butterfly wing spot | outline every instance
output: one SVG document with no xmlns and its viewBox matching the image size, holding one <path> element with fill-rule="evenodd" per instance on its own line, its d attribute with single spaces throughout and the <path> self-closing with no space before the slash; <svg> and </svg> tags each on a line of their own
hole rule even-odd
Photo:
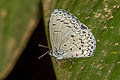
<svg viewBox="0 0 120 80">
<path fill-rule="evenodd" d="M 64 22 L 64 20 L 59 21 L 62 22 Z"/>
<path fill-rule="evenodd" d="M 71 51 L 74 49 L 70 48 L 70 52 Z"/>
<path fill-rule="evenodd" d="M 67 13 L 64 12 L 63 16 L 64 15 L 63 17 L 67 18 L 65 17 L 67 17 Z"/>
<path fill-rule="evenodd" d="M 75 56 L 71 55 L 72 58 Z"/>
<path fill-rule="evenodd" d="M 72 40 L 75 41 L 75 39 Z"/>
<path fill-rule="evenodd" d="M 71 35 L 72 39 L 74 36 L 75 35 Z"/>
<path fill-rule="evenodd" d="M 59 11 L 60 16 L 62 13 L 62 11 Z"/>
<path fill-rule="evenodd" d="M 53 23 L 53 26 L 57 25 Z"/>
<path fill-rule="evenodd" d="M 82 23 L 81 28 L 82 29 L 87 29 Z"/>
<path fill-rule="evenodd" d="M 90 52 L 92 52 L 91 50 Z"/>
<path fill-rule="evenodd" d="M 93 49 L 93 46 L 91 46 L 91 49 Z"/>
<path fill-rule="evenodd" d="M 72 19 L 72 23 L 76 23 L 76 20 L 74 19 Z"/>
<path fill-rule="evenodd" d="M 67 46 L 65 43 L 64 46 Z"/>
<path fill-rule="evenodd" d="M 84 50 L 83 49 L 81 54 L 84 54 Z"/>
<path fill-rule="evenodd" d="M 70 15 L 69 14 L 67 18 L 69 19 L 72 19 L 72 16 Z"/>
<path fill-rule="evenodd" d="M 81 50 L 81 47 L 78 49 Z"/>
<path fill-rule="evenodd" d="M 92 42 L 91 42 L 92 44 L 94 43 Z"/>
<path fill-rule="evenodd" d="M 71 26 L 67 26 L 69 28 L 73 28 Z"/>
<path fill-rule="evenodd" d="M 78 56 L 78 54 L 75 55 Z"/>
<path fill-rule="evenodd" d="M 92 37 L 89 38 L 92 39 Z"/>
<path fill-rule="evenodd" d="M 55 33 L 58 32 L 62 32 L 60 31 L 54 31 Z"/>
<path fill-rule="evenodd" d="M 81 33 L 85 34 L 87 32 L 84 31 Z"/>
</svg>

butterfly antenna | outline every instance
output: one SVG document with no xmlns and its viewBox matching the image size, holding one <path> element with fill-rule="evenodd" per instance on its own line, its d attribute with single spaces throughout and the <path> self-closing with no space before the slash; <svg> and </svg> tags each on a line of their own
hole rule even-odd
<svg viewBox="0 0 120 80">
<path fill-rule="evenodd" d="M 40 44 L 37 46 L 41 47 L 50 49 L 48 47 Z"/>
<path fill-rule="evenodd" d="M 49 51 L 48 51 L 42 55 L 37 58 L 40 59 L 46 55 L 47 54 L 51 52 Z"/>
</svg>

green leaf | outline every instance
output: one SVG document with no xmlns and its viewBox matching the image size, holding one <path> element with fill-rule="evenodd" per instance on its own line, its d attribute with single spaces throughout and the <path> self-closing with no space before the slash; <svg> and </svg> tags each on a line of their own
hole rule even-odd
<svg viewBox="0 0 120 80">
<path fill-rule="evenodd" d="M 96 51 L 95 51 L 94 56 L 88 58 L 70 59 L 73 61 L 71 62 L 68 60 L 59 60 L 57 65 L 54 58 L 52 58 L 52 59 L 54 67 L 55 73 L 56 71 L 57 80 L 119 80 L 120 78 L 120 36 L 120 0 L 44 0 L 43 3 L 44 18 L 47 32 L 48 21 L 51 13 L 54 8 L 63 9 L 71 13 L 79 19 L 82 23 L 86 24 L 93 33 L 96 39 L 97 43 Z M 71 63 L 74 62 L 74 64 Z"/>
<path fill-rule="evenodd" d="M 8 0 L 0 0 L 0 80 L 3 80 L 9 73 L 12 69 L 20 55 L 25 46 L 26 45 L 29 38 L 32 32 L 35 28 L 37 23 L 37 16 L 39 4 L 38 5 L 39 0 Z"/>
</svg>

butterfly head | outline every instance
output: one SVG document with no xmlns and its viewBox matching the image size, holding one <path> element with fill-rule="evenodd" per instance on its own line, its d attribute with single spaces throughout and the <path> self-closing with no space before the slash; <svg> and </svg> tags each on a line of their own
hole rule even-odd
<svg viewBox="0 0 120 80">
<path fill-rule="evenodd" d="M 53 51 L 50 53 L 49 54 L 59 60 L 62 59 L 64 58 L 62 57 L 66 54 L 62 51 L 58 50 L 54 51 Z"/>
</svg>

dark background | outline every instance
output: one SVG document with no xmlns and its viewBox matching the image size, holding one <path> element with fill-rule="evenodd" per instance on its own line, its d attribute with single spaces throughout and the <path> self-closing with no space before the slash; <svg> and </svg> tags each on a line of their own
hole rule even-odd
<svg viewBox="0 0 120 80">
<path fill-rule="evenodd" d="M 45 32 L 43 19 L 44 18 L 40 19 L 40 23 L 38 25 L 36 29 L 33 33 L 27 45 L 19 59 L 16 64 L 14 68 L 7 78 L 5 79 L 8 80 L 56 80 L 55 74 L 53 68 L 51 60 L 49 54 L 45 55 L 43 58 L 39 59 L 37 58 L 41 55 L 48 51 L 48 49 L 41 47 L 38 46 L 38 44 L 41 44 L 47 46 L 47 42 Z"/>
</svg>

